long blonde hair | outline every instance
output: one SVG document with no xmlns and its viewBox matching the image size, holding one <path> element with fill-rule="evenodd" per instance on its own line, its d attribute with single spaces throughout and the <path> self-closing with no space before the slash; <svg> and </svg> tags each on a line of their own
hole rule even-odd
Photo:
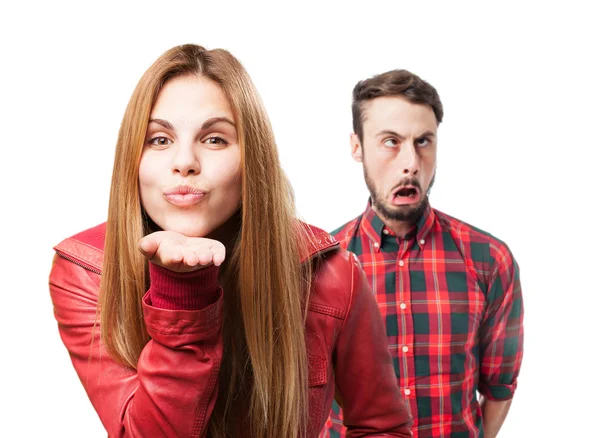
<svg viewBox="0 0 600 438">
<path fill-rule="evenodd" d="M 138 241 L 150 231 L 140 202 L 138 176 L 139 164 L 151 110 L 163 85 L 170 79 L 184 75 L 201 75 L 219 84 L 229 99 L 235 116 L 241 150 L 242 197 L 241 224 L 234 248 L 221 270 L 221 282 L 225 291 L 224 354 L 220 376 L 219 398 L 209 424 L 212 436 L 230 436 L 241 432 L 240 423 L 252 437 L 297 437 L 305 434 L 307 421 L 307 357 L 304 333 L 305 308 L 311 273 L 309 264 L 300 265 L 300 257 L 307 249 L 299 247 L 307 240 L 297 238 L 303 229 L 294 218 L 294 205 L 290 187 L 280 165 L 272 129 L 261 101 L 246 71 L 235 57 L 223 49 L 208 50 L 196 45 L 184 45 L 167 50 L 142 76 L 128 104 L 118 136 L 111 188 L 100 296 L 100 315 L 102 339 L 113 358 L 129 367 L 135 368 L 142 349 L 149 340 L 142 313 L 142 297 L 148 287 L 147 262 L 137 249 Z"/>
</svg>

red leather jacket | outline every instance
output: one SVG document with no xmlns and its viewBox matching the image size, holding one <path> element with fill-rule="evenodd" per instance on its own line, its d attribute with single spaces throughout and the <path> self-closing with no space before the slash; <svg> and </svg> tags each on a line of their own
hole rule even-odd
<svg viewBox="0 0 600 438">
<path fill-rule="evenodd" d="M 56 252 L 50 276 L 50 291 L 61 338 L 69 352 L 76 371 L 109 436 L 120 437 L 173 437 L 206 436 L 208 421 L 217 396 L 216 380 L 221 358 L 222 294 L 216 302 L 200 310 L 165 310 L 143 303 L 144 316 L 150 340 L 139 357 L 137 371 L 115 363 L 101 344 L 97 315 L 97 304 L 102 263 L 105 228 L 103 224 L 65 240 L 55 247 Z M 349 437 L 368 436 L 410 437 L 410 417 L 396 383 L 382 320 L 364 274 L 355 258 L 339 248 L 337 242 L 324 231 L 316 229 L 310 258 L 323 253 L 326 261 L 321 264 L 312 287 L 306 326 L 306 334 L 309 363 L 309 435 L 316 436 L 324 425 L 336 390 L 343 407 Z"/>
</svg>

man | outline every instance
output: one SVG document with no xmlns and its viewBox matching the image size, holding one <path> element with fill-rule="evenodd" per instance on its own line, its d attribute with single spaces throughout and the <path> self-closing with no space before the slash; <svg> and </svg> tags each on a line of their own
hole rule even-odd
<svg viewBox="0 0 600 438">
<path fill-rule="evenodd" d="M 343 247 L 356 254 L 370 282 L 386 326 L 389 344 L 398 381 L 414 420 L 412 431 L 415 437 L 495 437 L 507 415 L 515 389 L 522 358 L 523 334 L 523 309 L 518 266 L 506 244 L 487 233 L 430 207 L 428 196 L 435 178 L 438 126 L 443 117 L 442 103 L 434 87 L 406 70 L 394 70 L 360 82 L 354 87 L 352 109 L 354 131 L 350 139 L 352 157 L 362 164 L 370 198 L 365 212 L 332 233 Z M 331 437 L 346 435 L 341 425 L 342 412 L 335 403 L 328 423 Z"/>
</svg>

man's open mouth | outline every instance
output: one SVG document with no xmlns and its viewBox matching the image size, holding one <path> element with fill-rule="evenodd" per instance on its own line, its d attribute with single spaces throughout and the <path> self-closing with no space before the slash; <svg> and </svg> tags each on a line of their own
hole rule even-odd
<svg viewBox="0 0 600 438">
<path fill-rule="evenodd" d="M 397 190 L 394 194 L 394 198 L 403 198 L 414 199 L 418 197 L 419 193 L 418 189 L 414 187 L 410 186 L 405 186 L 407 187 L 402 187 Z"/>
</svg>

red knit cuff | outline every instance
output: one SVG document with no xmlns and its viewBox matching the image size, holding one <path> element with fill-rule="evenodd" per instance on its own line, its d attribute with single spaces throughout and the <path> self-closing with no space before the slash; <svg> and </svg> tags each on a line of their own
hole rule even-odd
<svg viewBox="0 0 600 438">
<path fill-rule="evenodd" d="M 168 310 L 200 310 L 216 302 L 220 295 L 220 288 L 218 284 L 218 276 L 219 268 L 213 265 L 192 272 L 178 273 L 149 262 L 150 286 L 147 298 L 151 306 Z"/>
</svg>

